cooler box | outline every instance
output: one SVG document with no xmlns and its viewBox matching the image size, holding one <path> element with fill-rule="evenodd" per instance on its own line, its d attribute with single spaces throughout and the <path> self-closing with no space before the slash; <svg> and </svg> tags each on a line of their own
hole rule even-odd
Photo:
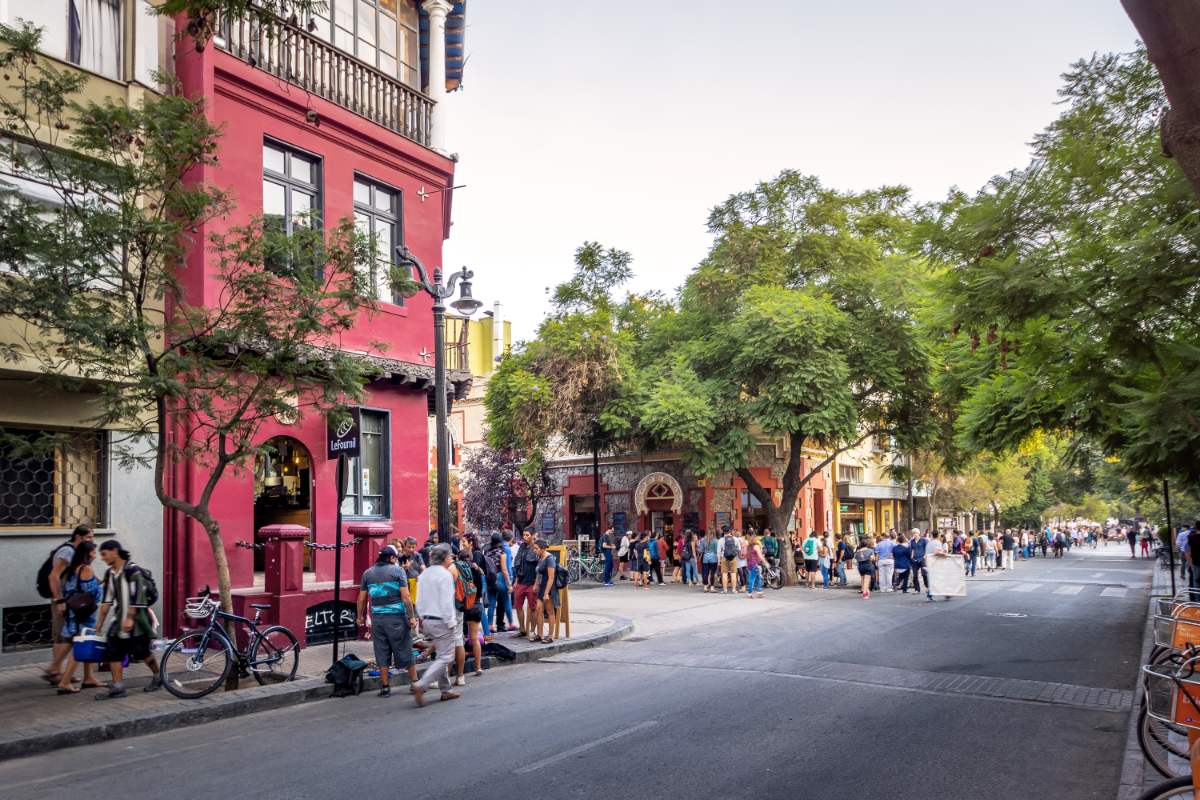
<svg viewBox="0 0 1200 800">
<path fill-rule="evenodd" d="M 76 661 L 82 663 L 99 663 L 104 661 L 105 651 L 105 637 L 92 633 L 78 635 L 73 638 L 73 656 Z"/>
</svg>

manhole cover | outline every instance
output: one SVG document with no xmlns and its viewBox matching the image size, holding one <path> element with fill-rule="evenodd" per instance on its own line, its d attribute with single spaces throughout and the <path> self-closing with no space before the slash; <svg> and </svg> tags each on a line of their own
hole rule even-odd
<svg viewBox="0 0 1200 800">
<path fill-rule="evenodd" d="M 1025 618 L 1029 615 L 1023 613 L 1011 612 L 989 612 L 987 615 L 1010 618 Z"/>
</svg>

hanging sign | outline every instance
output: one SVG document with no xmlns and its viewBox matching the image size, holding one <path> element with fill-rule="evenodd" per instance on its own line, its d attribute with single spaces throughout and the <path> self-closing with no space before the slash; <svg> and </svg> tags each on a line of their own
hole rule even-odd
<svg viewBox="0 0 1200 800">
<path fill-rule="evenodd" d="M 353 407 L 348 410 L 348 416 L 337 423 L 329 422 L 327 426 L 328 449 L 327 456 L 331 460 L 343 455 L 350 457 L 356 457 L 360 455 L 361 421 L 359 408 Z"/>
</svg>

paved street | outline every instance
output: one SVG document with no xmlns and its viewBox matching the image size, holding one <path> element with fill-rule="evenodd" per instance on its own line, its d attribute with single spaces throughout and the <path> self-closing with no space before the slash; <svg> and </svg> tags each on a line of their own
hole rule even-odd
<svg viewBox="0 0 1200 800">
<path fill-rule="evenodd" d="M 495 795 L 552 797 L 983 798 L 1115 798 L 1151 575 L 1151 561 L 1132 561 L 1114 546 L 1065 558 L 1019 562 L 1015 571 L 978 578 L 968 585 L 968 597 L 935 603 L 893 593 L 862 601 L 855 592 L 785 589 L 760 602 L 670 587 L 638 592 L 628 587 L 575 592 L 572 602 L 578 609 L 632 617 L 637 627 L 631 640 L 494 672 L 468 685 L 461 700 L 417 710 L 408 697 L 335 699 L 137 739 L 129 739 L 0 764 L 0 791 L 11 800 L 67 797 L 102 789 L 101 775 L 121 764 L 121 795 L 132 799 L 175 795 L 322 798 L 353 796 L 476 798 Z"/>
</svg>

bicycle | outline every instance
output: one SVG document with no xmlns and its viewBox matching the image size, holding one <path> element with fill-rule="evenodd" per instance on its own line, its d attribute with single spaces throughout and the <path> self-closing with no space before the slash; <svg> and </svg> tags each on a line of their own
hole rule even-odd
<svg viewBox="0 0 1200 800">
<path fill-rule="evenodd" d="M 784 582 L 783 572 L 779 565 L 778 560 L 773 557 L 767 557 L 767 562 L 762 565 L 762 574 L 764 585 L 774 590 L 782 589 Z"/>
<path fill-rule="evenodd" d="M 224 683 L 235 664 L 241 677 L 252 675 L 261 686 L 295 680 L 299 664 L 299 644 L 295 635 L 285 626 L 273 625 L 260 631 L 258 625 L 263 611 L 270 608 L 271 604 L 250 604 L 255 611 L 254 620 L 221 611 L 207 586 L 199 596 L 186 599 L 184 613 L 188 618 L 208 622 L 205 628 L 186 631 L 171 643 L 162 656 L 160 670 L 164 686 L 172 695 L 184 699 L 197 699 L 208 695 Z M 231 621 L 248 628 L 247 646 L 242 650 L 224 629 L 223 621 Z"/>
<path fill-rule="evenodd" d="M 584 555 L 571 547 L 568 551 L 568 575 L 571 583 L 582 580 L 585 575 L 600 583 L 604 581 L 604 559 L 602 555 Z"/>
</svg>

